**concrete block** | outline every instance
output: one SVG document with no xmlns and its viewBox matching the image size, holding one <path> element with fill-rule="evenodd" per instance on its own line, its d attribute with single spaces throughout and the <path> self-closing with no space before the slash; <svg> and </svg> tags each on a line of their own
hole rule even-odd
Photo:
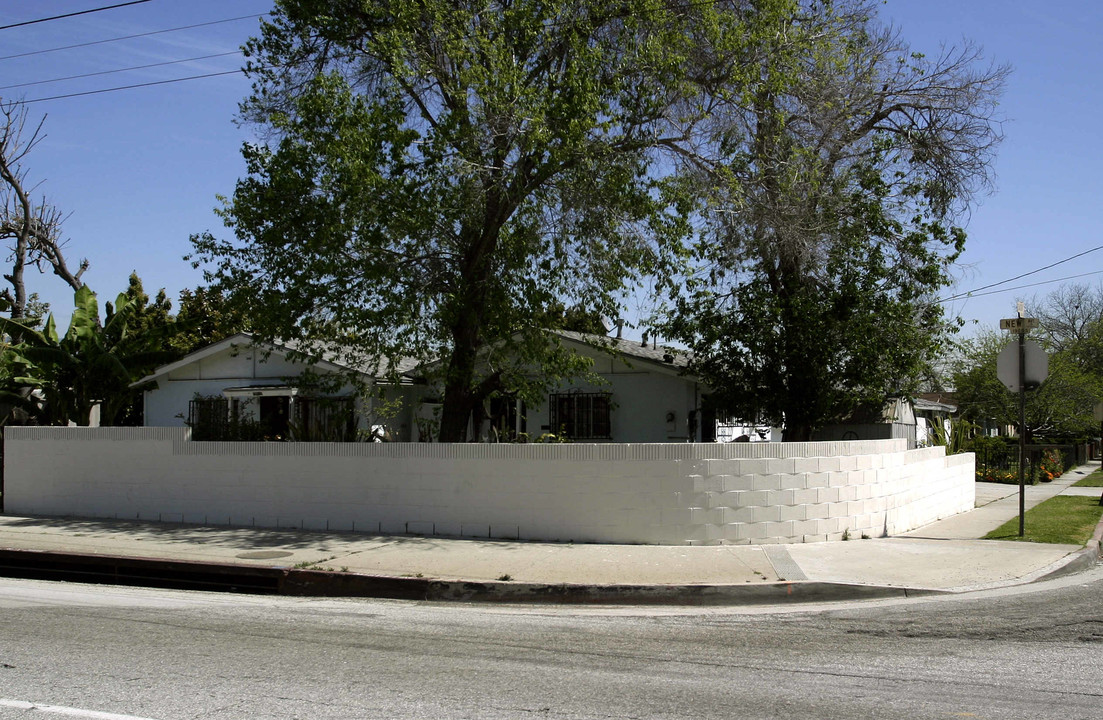
<svg viewBox="0 0 1103 720">
<path fill-rule="evenodd" d="M 778 519 L 782 521 L 802 521 L 807 520 L 809 509 L 807 505 L 783 505 L 779 507 L 779 515 Z"/>
<path fill-rule="evenodd" d="M 662 508 L 660 512 L 660 524 L 669 527 L 675 527 L 693 524 L 691 508 L 678 507 L 680 508 Z"/>
<path fill-rule="evenodd" d="M 460 534 L 463 537 L 490 537 L 490 525 L 487 523 L 477 523 L 473 524 L 465 523 L 461 523 Z"/>
<path fill-rule="evenodd" d="M 745 476 L 767 474 L 770 472 L 769 460 L 764 458 L 744 458 L 738 460 L 738 474 Z"/>
<path fill-rule="evenodd" d="M 801 458 L 792 458 L 793 464 L 793 468 L 792 472 L 787 474 L 802 475 L 806 473 L 819 471 L 819 462 L 820 458 L 807 457 Z"/>
<path fill-rule="evenodd" d="M 795 504 L 796 491 L 791 489 L 783 489 L 769 492 L 769 504 L 781 506 L 790 506 Z"/>
<path fill-rule="evenodd" d="M 504 539 L 511 539 L 515 540 L 520 538 L 520 530 L 518 525 L 491 525 L 489 531 L 489 537 Z"/>
<path fill-rule="evenodd" d="M 327 531 L 330 529 L 328 519 L 324 517 L 303 517 L 300 522 L 300 527 L 306 530 Z"/>
<path fill-rule="evenodd" d="M 724 492 L 724 480 L 725 476 L 719 475 L 695 475 L 691 477 L 693 484 L 693 491 L 697 493 Z"/>
<path fill-rule="evenodd" d="M 802 536 L 802 540 L 804 543 L 823 542 L 828 542 L 828 537 L 826 533 L 822 534 L 809 534 Z"/>
<path fill-rule="evenodd" d="M 755 475 L 752 479 L 752 490 L 763 490 L 767 491 L 780 489 L 782 482 L 782 475 L 778 474 L 768 474 L 764 475 Z"/>
<path fill-rule="evenodd" d="M 752 489 L 754 475 L 732 475 L 728 476 L 723 476 L 723 488 L 725 492 L 740 491 L 748 491 Z"/>
<path fill-rule="evenodd" d="M 748 506 L 742 507 L 724 508 L 723 518 L 724 524 L 743 523 L 753 522 L 757 508 Z"/>
<path fill-rule="evenodd" d="M 774 505 L 766 506 L 755 506 L 751 508 L 751 522 L 755 523 L 778 522 L 781 518 L 781 507 Z"/>
<path fill-rule="evenodd" d="M 779 522 L 770 522 L 766 523 L 767 538 L 778 538 L 787 541 L 795 537 L 796 523 L 792 521 L 781 521 Z"/>
<path fill-rule="evenodd" d="M 379 531 L 383 534 L 396 535 L 405 534 L 406 530 L 406 522 L 389 518 L 379 521 Z"/>
<path fill-rule="evenodd" d="M 741 493 L 740 504 L 746 506 L 765 506 L 770 504 L 769 493 L 765 491 L 755 490 Z"/>
<path fill-rule="evenodd" d="M 817 520 L 806 519 L 795 521 L 794 530 L 794 534 L 802 537 L 815 535 L 826 534 L 824 524 Z"/>
<path fill-rule="evenodd" d="M 803 489 L 797 489 L 794 493 L 794 504 L 810 504 L 818 502 L 819 493 L 816 488 L 807 488 Z"/>
<path fill-rule="evenodd" d="M 797 472 L 797 458 L 769 458 L 768 463 L 769 473 L 774 474 L 792 474 Z"/>
<path fill-rule="evenodd" d="M 809 477 L 810 473 L 806 472 L 799 473 L 781 476 L 781 482 L 780 489 L 804 489 L 810 487 Z"/>
<path fill-rule="evenodd" d="M 734 540 L 747 540 L 752 543 L 756 543 L 767 536 L 766 529 L 767 531 L 766 523 L 743 523 L 729 527 L 734 528 Z"/>
<path fill-rule="evenodd" d="M 840 497 L 840 487 L 829 487 L 827 488 L 821 488 L 816 491 L 816 503 L 834 503 L 839 501 Z"/>
</svg>

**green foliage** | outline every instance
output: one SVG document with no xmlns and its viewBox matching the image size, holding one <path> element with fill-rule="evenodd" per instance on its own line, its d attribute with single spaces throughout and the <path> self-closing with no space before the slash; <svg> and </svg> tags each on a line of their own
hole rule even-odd
<svg viewBox="0 0 1103 720">
<path fill-rule="evenodd" d="M 235 305 L 218 286 L 199 286 L 193 290 L 185 289 L 181 291 L 179 299 L 179 310 L 175 318 L 181 329 L 172 339 L 171 347 L 179 352 L 181 356 L 190 353 L 238 333 L 248 331 L 249 325 L 244 309 L 239 305 Z"/>
<path fill-rule="evenodd" d="M 970 437 L 978 431 L 978 426 L 961 419 L 952 422 L 949 432 L 941 421 L 936 423 L 931 427 L 932 440 L 934 445 L 944 447 L 947 455 L 969 451 Z"/>
<path fill-rule="evenodd" d="M 101 325 L 96 295 L 85 285 L 74 294 L 74 310 L 68 330 L 59 336 L 52 313 L 41 331 L 12 319 L 0 318 L 0 330 L 20 338 L 20 343 L 5 349 L 4 362 L 19 370 L 7 376 L 3 389 L 3 399 L 32 412 L 41 424 L 64 425 L 71 422 L 88 426 L 93 406 L 99 404 L 101 425 L 113 425 L 123 409 L 134 397 L 129 385 L 151 369 L 174 358 L 175 354 L 161 349 L 174 328 L 171 324 L 149 324 L 142 328 L 134 327 L 135 318 L 142 316 L 137 294 L 120 294 L 113 305 L 108 305 L 106 317 Z M 42 401 L 27 392 L 28 388 L 42 390 Z"/>
<path fill-rule="evenodd" d="M 1092 408 L 1103 390 L 1100 376 L 1087 371 L 1071 348 L 1050 353 L 1048 378 L 1039 388 L 1027 391 L 1025 413 L 1027 443 L 1033 442 L 1037 435 L 1052 439 L 1089 437 L 1097 427 L 1092 415 Z M 1007 343 L 1015 342 L 1014 336 L 995 332 L 984 332 L 971 339 L 959 342 L 952 369 L 952 378 L 961 417 L 978 424 L 993 422 L 998 425 L 1019 426 L 1019 398 L 1000 382 L 996 374 L 997 355 Z M 1044 347 L 1051 346 L 1045 337 L 1037 337 Z"/>
<path fill-rule="evenodd" d="M 618 304 L 642 276 L 673 277 L 661 269 L 676 260 L 689 229 L 684 188 L 665 177 L 655 153 L 682 137 L 678 122 L 702 117 L 688 73 L 705 71 L 695 59 L 705 43 L 751 48 L 757 39 L 749 30 L 757 15 L 737 16 L 710 4 L 677 7 L 646 0 L 611 5 L 591 0 L 489 2 L 282 0 L 247 49 L 255 93 L 243 104 L 246 117 L 264 126 L 273 141 L 244 148 L 247 171 L 223 211 L 235 239 L 195 236 L 193 262 L 211 267 L 210 274 L 246 312 L 259 338 L 290 338 L 309 348 L 340 346 L 356 358 L 392 371 L 400 357 L 443 358 L 435 378 L 443 387 L 442 440 L 463 440 L 472 411 L 495 392 L 538 402 L 550 384 L 586 370 L 578 357 L 549 342 L 535 319 L 557 303 L 588 315 L 618 317 Z M 731 61 L 723 70 L 731 75 L 743 66 Z M 774 0 L 759 5 L 792 5 Z"/>
</svg>

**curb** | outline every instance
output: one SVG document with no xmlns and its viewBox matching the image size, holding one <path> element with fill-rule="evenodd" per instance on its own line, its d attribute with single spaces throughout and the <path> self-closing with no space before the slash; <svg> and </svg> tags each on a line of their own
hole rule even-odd
<svg viewBox="0 0 1103 720">
<path fill-rule="evenodd" d="M 1092 567 L 1103 559 L 1103 517 L 1102 515 L 1091 537 L 1083 549 L 1071 554 L 1061 566 L 1042 575 L 1038 580 L 1050 579 L 1083 571 Z M 1103 495 L 1101 495 L 1100 504 L 1103 505 Z"/>
<path fill-rule="evenodd" d="M 750 605 L 903 598 L 957 594 L 968 589 L 949 590 L 809 581 L 739 584 L 624 585 L 555 584 L 500 581 L 435 580 L 428 578 L 381 576 L 319 570 L 19 549 L 0 547 L 0 577 L 4 577 L 174 589 L 306 597 L 341 597 L 483 603 L 646 605 Z M 1103 517 L 1085 547 L 1030 576 L 1026 584 L 1086 571 L 1103 559 Z M 1021 580 L 1000 585 L 1022 584 Z"/>
<path fill-rule="evenodd" d="M 329 571 L 28 550 L 0 549 L 0 576 L 4 577 L 174 589 L 306 597 L 348 597 L 434 601 L 497 603 L 707 605 L 802 603 L 862 599 L 905 598 L 947 593 L 942 590 L 809 581 L 728 585 L 603 585 L 527 583 L 511 581 L 483 582 L 378 576 Z"/>
</svg>

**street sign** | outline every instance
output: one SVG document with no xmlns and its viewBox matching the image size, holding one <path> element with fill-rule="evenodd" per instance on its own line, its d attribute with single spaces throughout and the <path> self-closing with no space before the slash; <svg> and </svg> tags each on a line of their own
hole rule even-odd
<svg viewBox="0 0 1103 720">
<path fill-rule="evenodd" d="M 1023 348 L 1025 359 L 1025 383 L 1028 390 L 1042 383 L 1048 375 L 1048 356 L 1038 344 L 1026 339 L 1023 343 Z M 1019 341 L 1014 341 L 1007 344 L 1000 352 L 997 358 L 997 377 L 1011 392 L 1019 392 Z"/>
<path fill-rule="evenodd" d="M 1039 327 L 1039 320 L 1036 318 L 1030 318 L 1016 317 L 1018 318 L 1000 319 L 1000 329 L 1018 333 L 1024 333 Z"/>
</svg>

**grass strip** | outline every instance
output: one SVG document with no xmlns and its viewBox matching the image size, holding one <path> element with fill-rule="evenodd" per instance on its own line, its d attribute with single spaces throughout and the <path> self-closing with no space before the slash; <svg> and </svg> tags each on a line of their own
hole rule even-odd
<svg viewBox="0 0 1103 720">
<path fill-rule="evenodd" d="M 1027 511 L 1024 522 L 1025 536 L 1019 537 L 1017 516 L 986 535 L 984 539 L 1011 540 L 1044 543 L 1083 545 L 1089 540 L 1103 512 L 1098 499 L 1090 496 L 1063 496 L 1059 495 L 1049 499 Z"/>
<path fill-rule="evenodd" d="M 1076 487 L 1103 487 L 1103 469 L 1094 472 L 1077 482 L 1072 486 Z"/>
</svg>

